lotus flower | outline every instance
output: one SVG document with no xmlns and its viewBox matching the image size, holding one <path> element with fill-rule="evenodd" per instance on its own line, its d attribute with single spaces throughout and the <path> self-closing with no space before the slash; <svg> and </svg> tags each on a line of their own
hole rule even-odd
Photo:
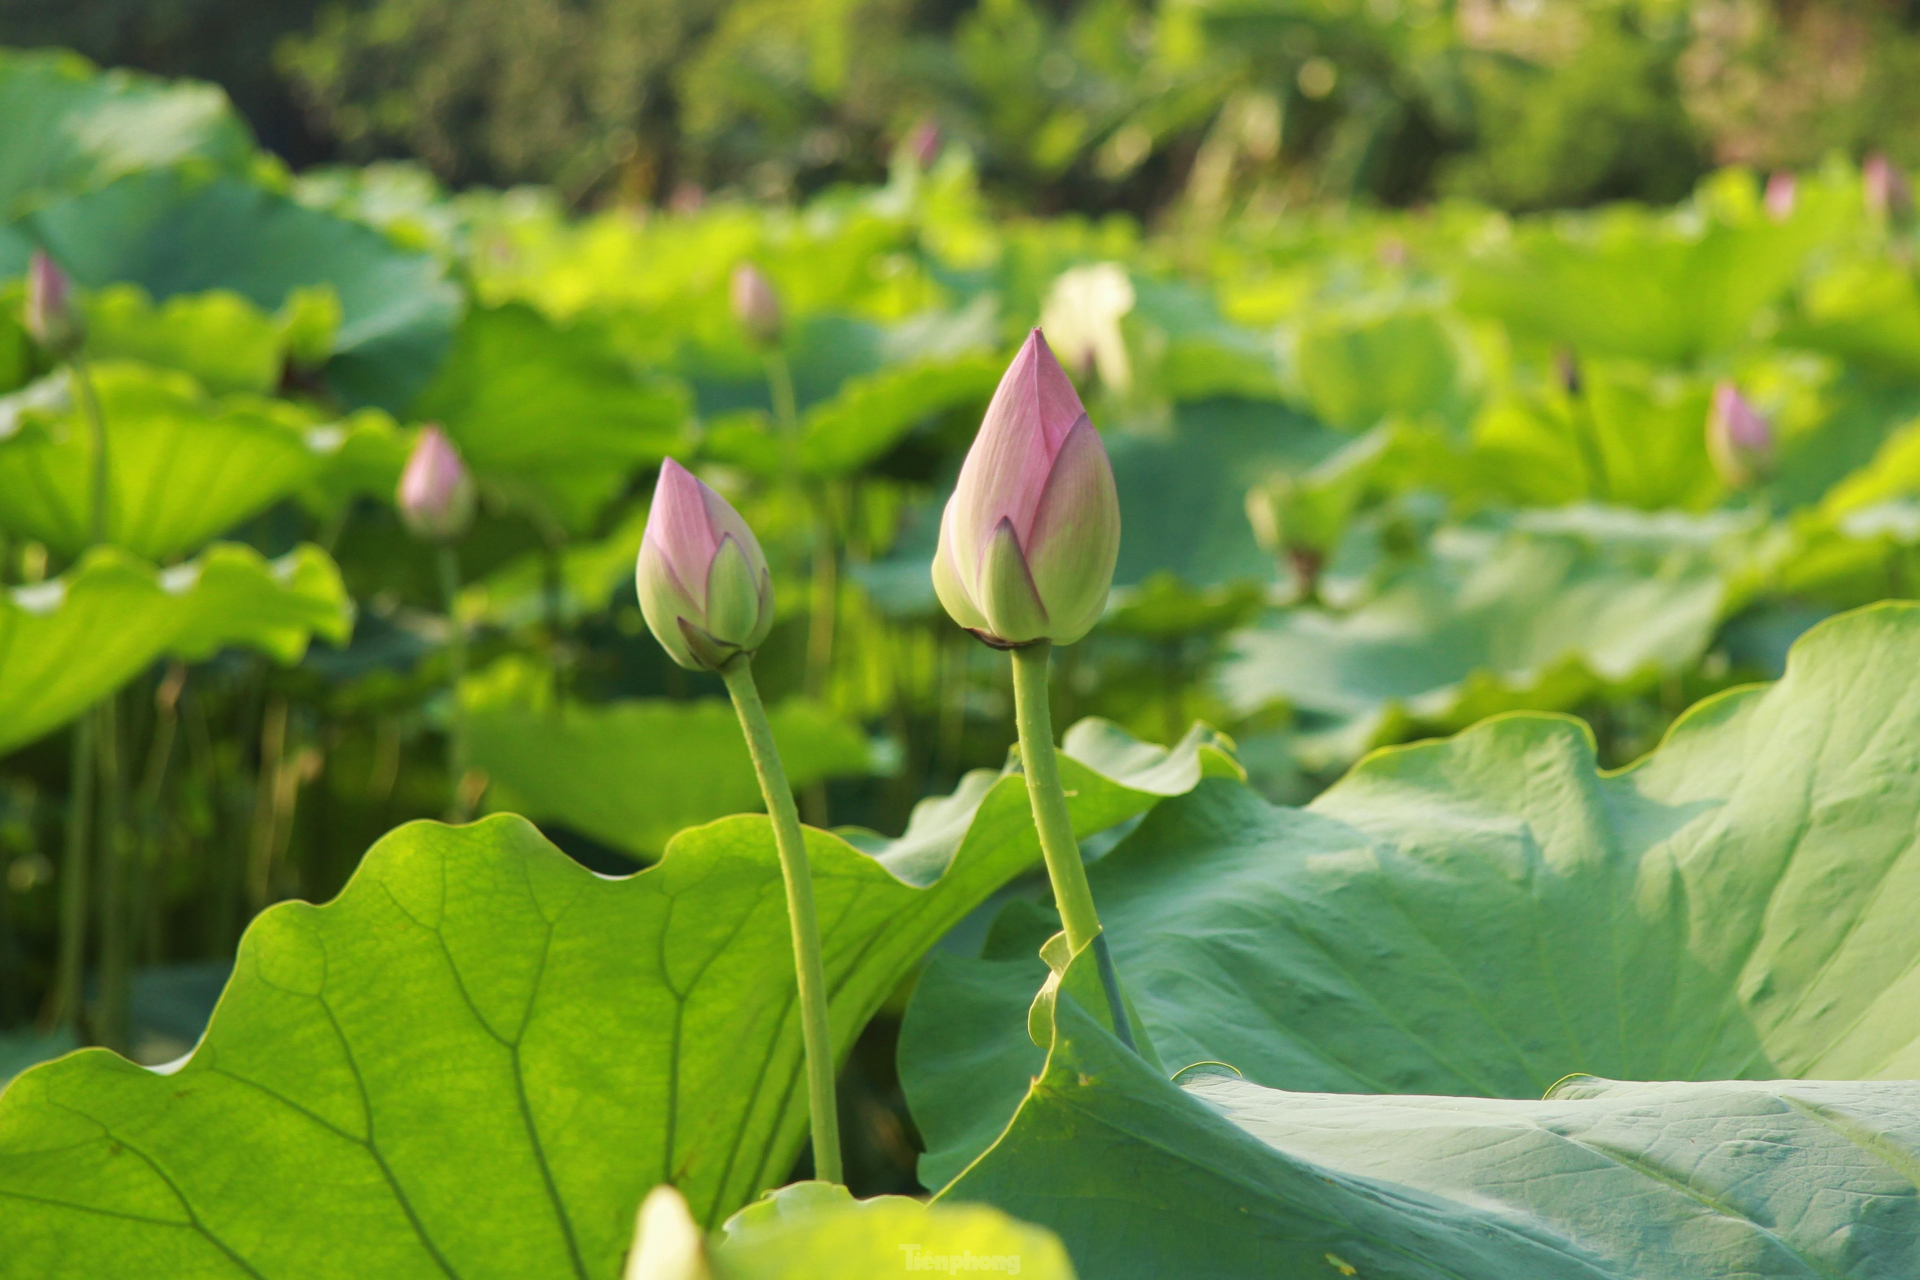
<svg viewBox="0 0 1920 1280">
<path fill-rule="evenodd" d="M 397 492 L 397 506 L 403 522 L 419 538 L 447 542 L 464 534 L 473 520 L 476 489 L 455 445 L 436 424 L 424 428 L 406 465 Z"/>
<path fill-rule="evenodd" d="M 1708 420 L 1706 440 L 1710 459 L 1717 473 L 1730 488 L 1745 488 L 1761 478 L 1771 469 L 1774 452 L 1774 437 L 1770 425 L 1748 402 L 1731 382 L 1724 381 L 1716 385 Z"/>
<path fill-rule="evenodd" d="M 770 346 L 779 343 L 783 326 L 781 309 L 777 295 L 769 279 L 752 264 L 743 262 L 736 266 L 730 279 L 730 306 L 735 318 L 756 342 Z"/>
<path fill-rule="evenodd" d="M 35 249 L 31 256 L 26 282 L 23 324 L 29 335 L 42 347 L 59 355 L 69 354 L 79 343 L 82 329 L 72 301 L 70 279 L 43 250 Z"/>
<path fill-rule="evenodd" d="M 1776 222 L 1786 221 L 1791 215 L 1795 207 L 1797 194 L 1797 181 L 1793 172 L 1784 170 L 1772 173 L 1765 184 L 1764 207 L 1769 217 Z"/>
<path fill-rule="evenodd" d="M 995 647 L 1009 648 L 1042 641 L 1065 644 L 1081 639 L 1103 612 L 1117 557 L 1121 524 L 1115 483 L 1106 452 L 1078 397 L 1040 330 L 1035 328 L 1001 380 L 944 512 L 932 578 L 942 605 L 959 624 Z"/>
<path fill-rule="evenodd" d="M 774 615 L 770 571 L 757 539 L 733 506 L 671 458 L 663 464 L 637 561 L 636 589 L 648 627 L 678 665 L 719 672 L 743 656 L 751 656 L 770 631 Z"/>
</svg>

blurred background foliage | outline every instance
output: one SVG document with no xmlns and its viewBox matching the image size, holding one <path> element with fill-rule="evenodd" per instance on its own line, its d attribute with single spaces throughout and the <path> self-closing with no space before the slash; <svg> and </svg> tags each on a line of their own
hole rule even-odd
<svg viewBox="0 0 1920 1280">
<path fill-rule="evenodd" d="M 1244 207 L 1270 212 L 1329 197 L 1412 204 L 1451 194 L 1514 210 L 1577 206 L 1613 199 L 1675 200 L 1715 163 L 1794 168 L 1875 146 L 1905 164 L 1920 163 L 1920 7 L 1901 0 L 954 0 L 200 0 L 94 0 L 82 6 L 3 0 L 0 33 L 9 44 L 70 46 L 102 63 L 207 79 L 225 87 L 266 144 L 295 166 L 412 157 L 450 185 L 552 183 L 570 205 L 660 203 L 724 189 L 781 198 L 884 175 L 892 152 L 932 128 L 974 152 L 988 194 L 1027 209 L 1214 217 Z"/>
</svg>

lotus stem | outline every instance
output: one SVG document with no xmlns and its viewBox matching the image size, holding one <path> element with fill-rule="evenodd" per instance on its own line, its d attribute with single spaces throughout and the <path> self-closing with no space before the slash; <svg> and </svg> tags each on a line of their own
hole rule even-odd
<svg viewBox="0 0 1920 1280">
<path fill-rule="evenodd" d="M 60 927 L 51 1017 L 54 1025 L 70 1024 L 79 1035 L 83 1019 L 83 978 L 85 965 L 96 758 L 101 708 L 97 706 L 83 713 L 75 727 L 71 756 L 69 810 L 61 876 Z M 108 441 L 104 416 L 84 355 L 75 349 L 68 361 L 76 397 L 89 428 L 93 450 L 90 493 L 89 544 L 96 547 L 107 542 L 110 483 Z"/>
<path fill-rule="evenodd" d="M 835 1183 L 844 1182 L 837 1114 L 834 1059 L 831 1046 L 828 997 L 816 909 L 805 841 L 792 792 L 747 658 L 741 657 L 721 672 L 734 704 L 753 761 L 772 824 L 784 880 L 793 945 L 809 1091 L 812 1142 L 816 1177 Z"/>
<path fill-rule="evenodd" d="M 1060 778 L 1051 723 L 1048 676 L 1052 644 L 1044 640 L 1011 649 L 1017 729 L 1030 802 L 1044 858 L 1069 945 L 1074 954 L 1092 945 L 1116 1034 L 1131 1049 L 1134 1042 L 1089 885 Z"/>
<path fill-rule="evenodd" d="M 87 930 L 90 830 L 93 804 L 95 711 L 89 708 L 75 723 L 72 744 L 65 844 L 60 875 L 60 926 L 50 1022 L 55 1026 L 70 1025 L 79 1034 L 82 1014 L 82 984 Z"/>
<path fill-rule="evenodd" d="M 125 783 L 117 692 L 104 698 L 96 709 L 98 728 L 95 746 L 98 760 L 100 797 L 98 847 L 102 873 L 99 904 L 100 952 L 99 998 L 95 1031 L 102 1045 L 124 1055 L 128 1051 L 131 971 L 128 879 L 130 870 L 123 836 Z"/>
<path fill-rule="evenodd" d="M 448 647 L 451 703 L 448 734 L 448 755 L 451 789 L 447 821 L 457 823 L 467 821 L 469 807 L 466 789 L 467 759 L 462 690 L 467 668 L 467 647 L 465 630 L 458 616 L 457 602 L 461 585 L 457 552 L 449 541 L 437 547 L 437 569 L 449 632 Z"/>
<path fill-rule="evenodd" d="M 90 544 L 96 546 L 105 544 L 108 540 L 110 490 L 109 445 L 103 411 L 92 380 L 90 368 L 83 354 L 75 350 L 69 362 L 76 393 L 89 426 L 93 447 L 91 479 Z"/>
</svg>

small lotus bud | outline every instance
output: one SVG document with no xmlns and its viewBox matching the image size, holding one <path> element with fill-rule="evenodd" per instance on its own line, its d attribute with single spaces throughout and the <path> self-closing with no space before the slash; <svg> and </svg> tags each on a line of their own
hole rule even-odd
<svg viewBox="0 0 1920 1280">
<path fill-rule="evenodd" d="M 1796 204 L 1797 180 L 1792 171 L 1783 171 L 1772 172 L 1766 183 L 1763 201 L 1766 212 L 1773 221 L 1780 222 L 1786 221 L 1792 214 Z"/>
<path fill-rule="evenodd" d="M 736 319 L 755 342 L 769 346 L 777 344 L 782 336 L 783 324 L 780 303 L 770 280 L 752 264 L 743 262 L 735 267 L 730 280 L 730 305 Z"/>
<path fill-rule="evenodd" d="M 954 620 L 993 647 L 1011 648 L 1043 640 L 1066 645 L 1086 635 L 1104 610 L 1118 553 L 1120 517 L 1116 487 L 1107 454 L 1074 389 L 1039 329 L 1034 329 L 1001 380 L 944 512 L 932 574 L 937 596 Z"/>
<path fill-rule="evenodd" d="M 624 1280 L 707 1280 L 710 1275 L 702 1231 L 693 1218 L 683 1196 L 672 1185 L 662 1184 L 653 1189 L 644 1200 L 638 1214 L 636 1238 L 627 1263 Z"/>
<path fill-rule="evenodd" d="M 1577 399 L 1583 393 L 1583 378 L 1580 364 L 1576 353 L 1569 347 L 1562 346 L 1556 349 L 1554 356 L 1555 376 L 1564 392 L 1570 397 Z"/>
<path fill-rule="evenodd" d="M 654 636 L 681 667 L 719 672 L 757 649 L 769 633 L 774 617 L 771 577 L 765 557 L 751 529 L 728 502 L 671 458 L 662 465 L 637 562 L 636 587 L 643 614 Z"/>
<path fill-rule="evenodd" d="M 415 536 L 434 541 L 450 541 L 464 534 L 472 522 L 475 508 L 475 487 L 456 447 L 436 424 L 424 428 L 406 465 L 397 492 L 397 506 L 403 522 Z"/>
<path fill-rule="evenodd" d="M 1771 470 L 1774 454 L 1774 435 L 1768 423 L 1740 394 L 1732 382 L 1724 380 L 1715 387 L 1707 425 L 1706 441 L 1711 462 L 1720 478 L 1731 488 L 1746 488 L 1762 478 Z"/>
<path fill-rule="evenodd" d="M 1907 221 L 1913 211 L 1913 197 L 1906 179 L 1883 153 L 1873 153 L 1864 163 L 1862 169 L 1862 187 L 1863 199 L 1870 213 L 1879 218 L 1899 224 Z"/>
<path fill-rule="evenodd" d="M 36 248 L 31 256 L 26 282 L 23 324 L 33 341 L 60 358 L 69 355 L 80 346 L 83 330 L 73 302 L 70 277 L 42 250 Z"/>
<path fill-rule="evenodd" d="M 916 126 L 909 138 L 909 151 L 918 166 L 923 170 L 931 168 L 940 155 L 944 141 L 940 125 L 931 119 L 925 119 Z"/>
</svg>

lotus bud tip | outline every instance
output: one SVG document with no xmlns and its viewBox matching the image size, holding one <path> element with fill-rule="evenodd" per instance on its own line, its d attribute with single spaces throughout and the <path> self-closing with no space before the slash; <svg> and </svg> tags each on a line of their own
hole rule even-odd
<svg viewBox="0 0 1920 1280">
<path fill-rule="evenodd" d="M 429 424 L 422 430 L 401 476 L 396 503 L 403 522 L 415 536 L 434 541 L 449 541 L 463 535 L 471 525 L 477 500 L 473 480 L 456 446 L 437 424 Z"/>
</svg>

